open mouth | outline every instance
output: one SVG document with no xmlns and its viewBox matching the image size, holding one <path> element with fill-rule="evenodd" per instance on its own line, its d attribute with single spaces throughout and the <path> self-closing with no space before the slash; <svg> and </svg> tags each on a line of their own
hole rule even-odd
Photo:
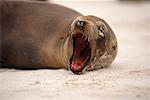
<svg viewBox="0 0 150 100">
<path fill-rule="evenodd" d="M 70 68 L 73 73 L 78 74 L 82 73 L 82 72 L 88 64 L 90 60 L 91 55 L 91 51 L 90 42 L 88 41 L 88 37 L 82 34 L 83 33 L 78 33 L 78 32 L 72 35 L 73 43 L 73 48 L 74 48 L 73 50 L 73 54 L 71 59 L 70 62 L 71 67 Z"/>
</svg>

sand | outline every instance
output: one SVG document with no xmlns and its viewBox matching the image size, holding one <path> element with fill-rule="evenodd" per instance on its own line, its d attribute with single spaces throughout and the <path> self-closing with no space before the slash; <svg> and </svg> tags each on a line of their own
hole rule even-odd
<svg viewBox="0 0 150 100">
<path fill-rule="evenodd" d="M 83 75 L 75 75 L 70 71 L 63 69 L 59 69 L 55 70 L 51 69 L 29 70 L 4 69 L 0 69 L 0 100 L 149 100 L 150 96 L 150 13 L 149 15 L 150 9 L 150 2 L 140 3 L 131 3 L 105 2 L 62 2 L 58 1 L 60 2 L 55 2 L 75 9 L 86 15 L 90 14 L 102 17 L 108 22 L 113 29 L 116 34 L 118 41 L 119 47 L 118 54 L 115 60 L 112 65 L 107 68 L 102 69 L 88 72 Z"/>
</svg>

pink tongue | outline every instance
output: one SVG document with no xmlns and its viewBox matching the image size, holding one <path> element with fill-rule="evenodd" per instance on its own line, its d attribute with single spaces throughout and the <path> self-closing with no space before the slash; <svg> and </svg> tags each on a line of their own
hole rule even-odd
<svg viewBox="0 0 150 100">
<path fill-rule="evenodd" d="M 72 62 L 71 66 L 72 70 L 77 71 L 82 71 L 82 68 L 83 64 L 82 66 L 83 62 L 82 60 L 74 60 L 76 61 Z"/>
</svg>

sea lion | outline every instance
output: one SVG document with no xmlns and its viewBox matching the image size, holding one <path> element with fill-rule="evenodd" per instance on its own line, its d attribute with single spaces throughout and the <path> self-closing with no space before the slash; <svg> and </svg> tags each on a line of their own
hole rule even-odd
<svg viewBox="0 0 150 100">
<path fill-rule="evenodd" d="M 25 69 L 42 68 L 66 68 L 70 69 L 73 73 L 78 74 L 84 73 L 86 71 L 92 70 L 110 65 L 115 58 L 117 53 L 117 47 L 118 49 L 116 37 L 114 33 L 108 24 L 102 19 L 98 17 L 89 15 L 85 16 L 69 8 L 64 7 L 59 5 L 42 2 L 9 1 L 5 1 L 1 3 L 1 16 L 0 14 L 1 30 L 0 34 L 1 36 L 0 46 L 1 52 L 1 67 L 9 67 Z"/>
</svg>

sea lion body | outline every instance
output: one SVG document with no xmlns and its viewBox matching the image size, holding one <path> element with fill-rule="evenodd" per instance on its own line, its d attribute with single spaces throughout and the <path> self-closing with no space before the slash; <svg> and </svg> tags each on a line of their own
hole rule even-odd
<svg viewBox="0 0 150 100">
<path fill-rule="evenodd" d="M 7 2 L 9 1 L 2 3 L 2 10 L 1 27 L 2 31 L 1 32 L 1 40 L 2 58 L 1 60 L 3 64 L 7 65 L 11 65 L 16 68 L 60 68 L 65 67 L 59 60 L 61 56 L 59 54 L 60 46 L 63 41 L 63 40 L 67 35 L 69 30 L 69 26 L 74 19 L 78 16 L 80 16 L 80 14 L 68 8 L 67 8 L 53 4 L 48 4 L 44 2 L 43 3 L 35 2 L 23 2 L 19 1 L 13 2 Z"/>
<path fill-rule="evenodd" d="M 73 32 L 79 30 L 75 26 L 81 24 L 74 24 L 79 20 L 77 19 L 82 19 L 88 23 L 88 20 L 95 20 L 96 17 L 88 16 L 85 17 L 81 14 L 71 9 L 61 6 L 53 4 L 42 2 L 32 2 L 10 1 L 5 1 L 1 3 L 1 15 L 0 19 L 1 25 L 1 39 L 0 43 L 1 49 L 1 67 L 5 66 L 9 67 L 18 68 L 56 68 L 70 68 L 75 73 L 81 72 L 85 68 L 81 68 L 74 69 L 74 63 L 76 64 L 76 55 L 73 43 L 73 39 L 71 37 Z M 117 51 L 117 43 L 116 38 L 110 27 L 106 25 L 109 31 L 106 35 L 108 35 L 107 41 L 103 44 L 96 42 L 94 39 L 97 39 L 96 35 L 91 36 L 95 42 L 91 42 L 91 45 L 93 45 L 90 50 L 92 50 L 88 54 L 90 55 L 89 59 L 90 62 L 86 64 L 91 68 L 86 68 L 86 70 L 92 70 L 96 68 L 95 65 L 99 62 L 104 65 L 99 67 L 102 67 L 108 65 L 113 61 L 116 55 Z M 103 46 L 98 48 L 102 48 L 101 50 L 97 50 L 97 45 Z M 102 60 L 101 57 L 105 58 L 106 61 Z M 91 25 L 96 22 L 91 21 Z M 93 30 L 97 30 L 96 26 L 92 26 L 96 29 Z M 104 50 L 103 45 L 107 46 Z M 109 54 L 110 58 L 106 58 L 105 56 L 109 57 L 108 56 Z M 71 63 L 70 59 L 74 59 Z M 76 50 L 80 52 L 79 48 Z M 99 42 L 103 42 L 100 39 Z M 91 61 L 95 59 L 95 62 Z M 72 64 L 73 68 L 70 67 Z M 91 54 L 94 53 L 94 56 Z M 78 32 L 74 34 L 78 34 Z M 74 55 L 75 57 L 71 57 Z M 94 58 L 90 58 L 91 56 Z M 81 41 L 82 44 L 82 38 Z"/>
</svg>

